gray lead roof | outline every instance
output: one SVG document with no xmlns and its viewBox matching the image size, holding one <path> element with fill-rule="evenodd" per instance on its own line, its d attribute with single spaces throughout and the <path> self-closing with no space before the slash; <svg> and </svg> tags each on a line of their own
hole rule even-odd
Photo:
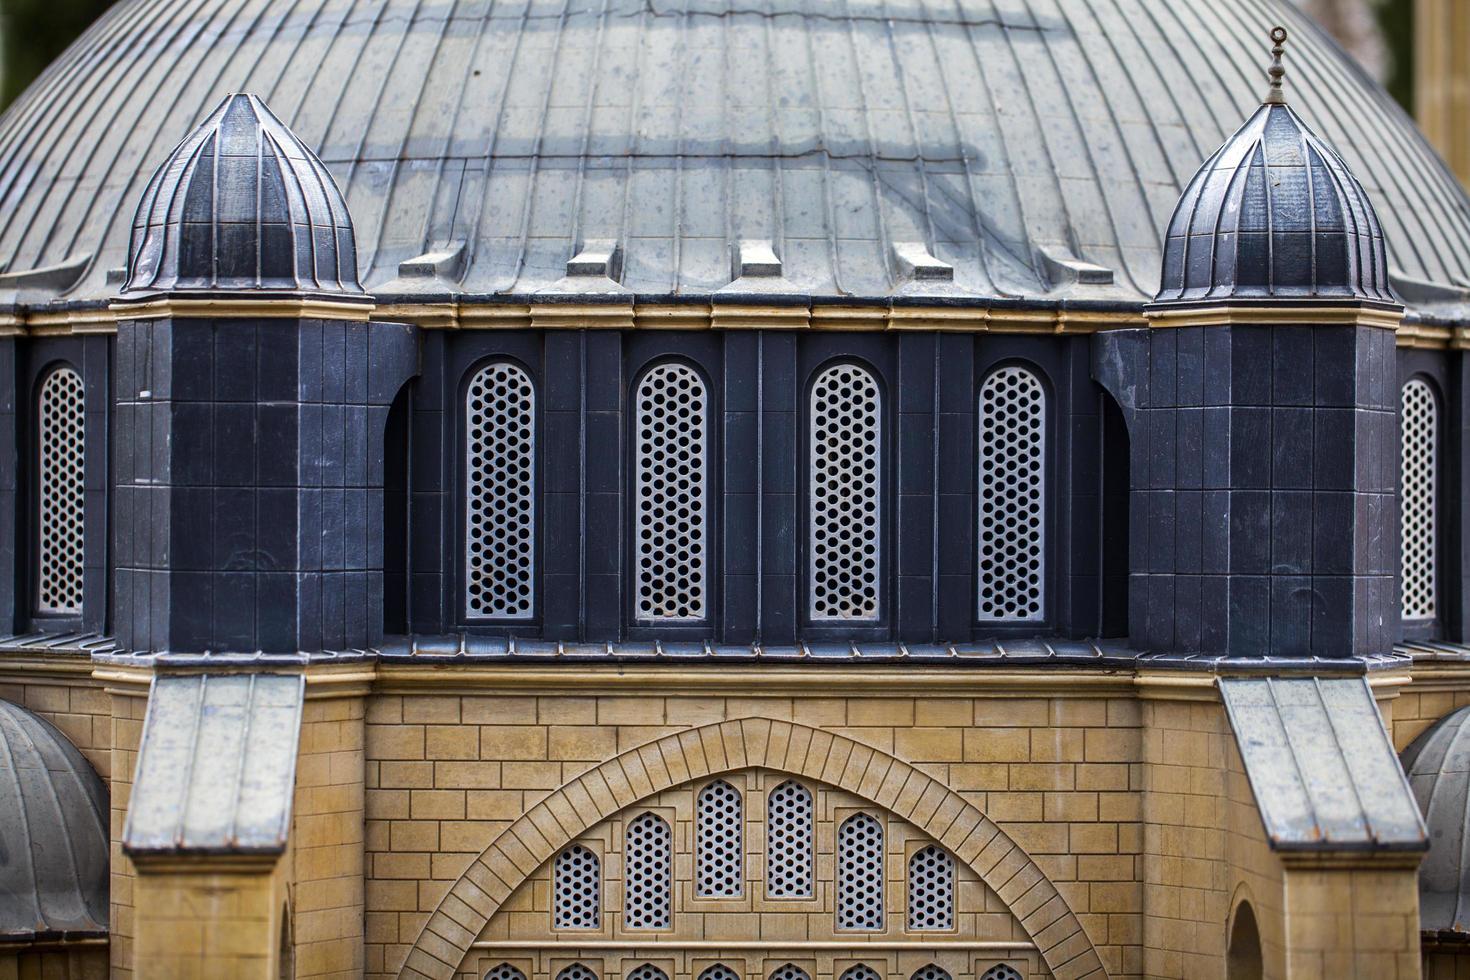
<svg viewBox="0 0 1470 980">
<path fill-rule="evenodd" d="M 0 120 L 0 302 L 99 301 L 117 290 L 107 277 L 126 263 L 128 224 L 151 172 L 228 91 L 255 92 L 323 159 L 343 190 L 355 223 L 363 285 L 380 294 L 485 298 L 586 291 L 567 263 L 593 241 L 619 242 L 622 287 L 645 297 L 717 298 L 730 284 L 739 241 L 770 242 L 781 275 L 762 277 L 762 294 L 820 301 L 1088 300 L 1137 306 L 1158 289 L 1163 229 L 1186 180 L 1259 103 L 1272 23 L 1292 29 L 1290 96 L 1299 113 L 1342 153 L 1375 202 L 1410 305 L 1465 304 L 1470 276 L 1470 203 L 1403 113 L 1314 27 L 1283 0 L 241 0 L 125 0 L 93 26 Z M 399 264 L 436 253 L 401 278 Z M 949 264 L 953 278 L 917 275 Z"/>
</svg>

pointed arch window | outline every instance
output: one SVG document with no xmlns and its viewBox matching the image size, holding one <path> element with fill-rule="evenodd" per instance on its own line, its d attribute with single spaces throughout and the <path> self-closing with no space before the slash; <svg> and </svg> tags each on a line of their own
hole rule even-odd
<svg viewBox="0 0 1470 980">
<path fill-rule="evenodd" d="M 634 543 L 637 582 L 634 600 L 638 620 L 655 622 L 693 622 L 707 619 L 709 580 L 709 391 L 699 372 L 687 364 L 672 362 L 656 365 L 645 372 L 635 390 Z"/>
<path fill-rule="evenodd" d="M 672 836 L 668 823 L 654 813 L 643 813 L 628 824 L 625 838 L 624 859 L 625 888 L 624 927 L 631 929 L 663 929 L 671 926 L 672 868 Z"/>
<path fill-rule="evenodd" d="M 1437 614 L 1437 492 L 1439 425 L 1439 404 L 1434 390 L 1422 378 L 1413 378 L 1404 384 L 1401 394 L 1401 587 L 1402 616 L 1405 621 L 1431 621 Z"/>
<path fill-rule="evenodd" d="M 553 926 L 558 929 L 596 929 L 600 927 L 600 863 L 597 855 L 581 844 L 575 844 L 561 852 L 555 861 L 554 874 Z"/>
<path fill-rule="evenodd" d="M 850 967 L 841 975 L 840 980 L 883 980 L 879 972 L 869 965 L 860 963 Z"/>
<path fill-rule="evenodd" d="M 767 798 L 767 896 L 775 898 L 810 898 L 813 894 L 813 799 L 809 789 L 794 781 L 786 781 L 774 788 Z"/>
<path fill-rule="evenodd" d="M 874 373 L 858 364 L 838 363 L 823 370 L 814 378 L 809 397 L 809 414 L 808 617 L 814 622 L 875 622 L 881 617 L 882 396 Z"/>
<path fill-rule="evenodd" d="M 977 619 L 994 622 L 1039 622 L 1045 617 L 1046 395 L 1040 379 L 1026 367 L 1006 366 L 992 371 L 982 383 L 979 400 Z"/>
<path fill-rule="evenodd" d="M 781 965 L 771 972 L 769 980 L 811 980 L 808 972 L 800 966 L 789 962 Z"/>
<path fill-rule="evenodd" d="M 668 980 L 667 974 L 660 968 L 650 963 L 645 963 L 631 970 L 626 976 L 626 980 Z"/>
<path fill-rule="evenodd" d="M 740 792 L 724 780 L 716 780 L 703 788 L 699 793 L 696 806 L 696 895 L 702 898 L 736 897 L 742 894 L 743 848 L 743 807 Z"/>
<path fill-rule="evenodd" d="M 40 385 L 37 404 L 37 510 L 35 602 L 36 613 L 47 615 L 76 615 L 82 612 L 84 585 L 85 486 L 85 409 L 83 381 L 78 372 L 66 365 L 51 369 Z"/>
<path fill-rule="evenodd" d="M 954 885 L 955 869 L 953 859 L 944 849 L 934 845 L 928 845 L 914 852 L 910 859 L 908 869 L 908 929 L 912 931 L 929 930 L 948 930 L 954 928 Z"/>
<path fill-rule="evenodd" d="M 522 971 L 508 963 L 500 963 L 486 972 L 483 980 L 526 980 Z"/>
<path fill-rule="evenodd" d="M 473 376 L 466 390 L 465 469 L 465 605 L 467 617 L 482 619 L 525 620 L 534 616 L 536 560 L 536 391 L 529 373 L 514 363 L 503 361 L 487 364 Z"/>
<path fill-rule="evenodd" d="M 884 837 L 882 825 L 868 813 L 858 813 L 845 820 L 838 830 L 837 849 L 837 927 L 844 930 L 880 931 L 884 928 L 884 872 L 883 865 Z"/>
<path fill-rule="evenodd" d="M 577 962 L 567 966 L 557 973 L 556 980 L 599 980 L 597 972 L 583 963 Z"/>
</svg>

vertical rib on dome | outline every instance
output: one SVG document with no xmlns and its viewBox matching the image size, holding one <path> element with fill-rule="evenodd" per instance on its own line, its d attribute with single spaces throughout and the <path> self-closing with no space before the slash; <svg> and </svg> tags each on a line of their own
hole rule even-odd
<svg viewBox="0 0 1470 980">
<path fill-rule="evenodd" d="M 344 200 L 326 167 L 256 96 L 237 93 L 227 97 L 207 119 L 178 145 L 147 185 L 134 218 L 124 293 L 266 291 L 317 294 L 361 294 L 351 219 Z"/>
</svg>

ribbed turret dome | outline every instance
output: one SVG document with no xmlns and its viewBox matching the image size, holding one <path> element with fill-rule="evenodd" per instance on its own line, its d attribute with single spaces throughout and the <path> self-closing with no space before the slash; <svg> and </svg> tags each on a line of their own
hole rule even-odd
<svg viewBox="0 0 1470 980">
<path fill-rule="evenodd" d="M 1314 134 L 1282 97 L 1280 56 L 1286 33 L 1278 27 L 1272 36 L 1278 40 L 1272 86 L 1266 100 L 1199 170 L 1181 197 L 1168 226 L 1158 302 L 1197 302 L 1283 300 L 1397 302 L 1390 286 L 1383 230 L 1367 193 L 1334 149 Z"/>
<path fill-rule="evenodd" d="M 78 750 L 49 723 L 10 702 L 0 701 L 0 941 L 59 940 L 107 934 L 109 890 L 109 817 L 107 792 L 98 776 Z"/>
<path fill-rule="evenodd" d="M 271 291 L 360 295 L 352 224 L 343 197 L 323 163 L 255 96 L 236 93 L 227 97 L 173 152 L 145 188 L 133 222 L 125 293 Z"/>
<path fill-rule="evenodd" d="M 1424 931 L 1470 932 L 1470 867 L 1467 863 L 1467 847 L 1470 843 L 1470 755 L 1470 707 L 1462 708 L 1443 718 L 1406 748 L 1401 759 L 1417 802 L 1423 814 L 1430 839 L 1430 852 L 1420 869 L 1420 905 L 1421 927 Z"/>
</svg>

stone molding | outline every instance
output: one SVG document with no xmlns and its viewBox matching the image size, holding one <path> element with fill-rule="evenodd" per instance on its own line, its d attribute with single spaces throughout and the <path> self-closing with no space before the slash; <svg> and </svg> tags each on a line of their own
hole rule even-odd
<svg viewBox="0 0 1470 980">
<path fill-rule="evenodd" d="M 690 781 L 746 768 L 761 767 L 832 785 L 894 813 L 945 846 L 995 892 L 1018 919 L 1056 980 L 1107 976 L 1101 960 L 1072 909 L 1033 859 L 975 806 L 936 779 L 892 755 L 849 738 L 792 722 L 747 718 L 699 726 L 667 735 L 622 753 L 561 786 L 502 831 L 456 881 L 425 924 L 398 975 L 405 980 L 449 980 L 485 926 L 515 889 L 556 853 L 590 827 L 646 798 Z"/>
</svg>

